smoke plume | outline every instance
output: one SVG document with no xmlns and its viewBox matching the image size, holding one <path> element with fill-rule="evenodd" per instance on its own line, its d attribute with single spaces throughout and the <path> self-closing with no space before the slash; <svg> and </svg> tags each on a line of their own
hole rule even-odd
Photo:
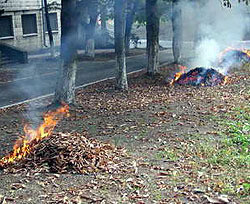
<svg viewBox="0 0 250 204">
<path fill-rule="evenodd" d="M 192 67 L 197 67 L 201 66 L 206 67 L 211 67 L 216 66 L 216 63 L 218 60 L 219 53 L 228 47 L 233 46 L 240 46 L 241 41 L 243 40 L 249 26 L 250 21 L 249 18 L 250 14 L 247 11 L 248 7 L 244 4 L 237 1 L 232 1 L 232 8 L 227 8 L 222 5 L 221 1 L 217 0 L 210 0 L 208 1 L 200 1 L 201 3 L 197 5 L 198 2 L 183 1 L 181 4 L 183 12 L 183 24 L 190 25 L 189 29 L 195 29 L 194 34 L 195 32 L 194 38 L 195 58 L 192 63 Z M 220 68 L 218 71 L 225 73 L 229 71 L 224 68 Z M 190 22 L 190 15 L 192 16 L 193 22 Z M 189 22 L 185 21 L 185 19 L 189 19 Z"/>
</svg>

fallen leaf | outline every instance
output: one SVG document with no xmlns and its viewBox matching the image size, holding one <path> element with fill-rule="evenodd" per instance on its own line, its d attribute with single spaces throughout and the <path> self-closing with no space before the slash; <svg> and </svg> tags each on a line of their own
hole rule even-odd
<svg viewBox="0 0 250 204">
<path fill-rule="evenodd" d="M 209 202 L 210 203 L 218 204 L 222 204 L 229 203 L 229 201 L 227 197 L 228 196 L 222 195 L 216 198 L 212 198 L 206 195 L 205 196 Z"/>
</svg>

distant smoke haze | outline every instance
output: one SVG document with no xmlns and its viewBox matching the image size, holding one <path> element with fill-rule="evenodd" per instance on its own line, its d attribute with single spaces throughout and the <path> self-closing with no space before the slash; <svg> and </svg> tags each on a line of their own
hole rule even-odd
<svg viewBox="0 0 250 204">
<path fill-rule="evenodd" d="M 229 46 L 234 46 L 238 41 L 242 41 L 250 24 L 249 13 L 247 15 L 247 9 L 248 9 L 246 5 L 237 1 L 232 1 L 232 8 L 227 8 L 222 5 L 221 1 L 217 0 L 210 0 L 208 1 L 204 1 L 203 5 L 197 6 L 197 0 L 195 3 L 188 1 L 183 1 L 181 6 L 183 10 L 183 22 L 190 31 L 195 33 L 195 54 L 196 56 L 192 63 L 193 67 L 203 66 L 204 67 L 209 67 L 216 66 L 215 64 L 218 59 L 219 53 Z M 218 70 L 224 73 L 228 70 Z M 192 16 L 193 21 L 192 19 L 190 23 L 190 16 Z"/>
</svg>

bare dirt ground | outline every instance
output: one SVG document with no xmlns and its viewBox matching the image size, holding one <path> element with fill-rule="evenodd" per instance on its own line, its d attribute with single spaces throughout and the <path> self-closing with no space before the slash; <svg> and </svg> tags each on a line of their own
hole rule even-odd
<svg viewBox="0 0 250 204">
<path fill-rule="evenodd" d="M 77 96 L 78 107 L 71 110 L 71 116 L 65 119 L 58 124 L 54 132 L 75 134 L 86 131 L 91 138 L 111 143 L 125 148 L 130 162 L 130 171 L 119 173 L 112 173 L 99 172 L 83 175 L 79 174 L 39 173 L 22 172 L 14 174 L 7 173 L 2 170 L 0 174 L 0 203 L 249 203 L 249 166 L 249 151 L 244 151 L 241 139 L 246 137 L 249 143 L 250 97 L 250 69 L 249 64 L 237 70 L 233 70 L 226 85 L 213 87 L 171 86 L 164 80 L 173 74 L 174 69 L 172 65 L 162 69 L 161 75 L 154 79 L 149 78 L 143 72 L 129 77 L 129 92 L 120 92 L 114 89 L 114 80 L 94 85 L 78 91 Z M 23 123 L 37 107 L 49 104 L 50 99 L 36 102 L 31 109 L 26 105 L 0 110 L 0 142 L 1 146 L 0 155 L 3 156 L 9 152 L 18 136 L 22 135 Z M 238 141 L 229 140 L 237 136 Z M 236 122 L 236 126 L 232 125 Z"/>
</svg>

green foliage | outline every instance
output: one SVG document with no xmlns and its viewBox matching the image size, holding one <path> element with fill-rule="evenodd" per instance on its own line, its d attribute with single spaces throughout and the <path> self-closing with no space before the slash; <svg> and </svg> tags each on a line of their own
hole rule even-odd
<svg viewBox="0 0 250 204">
<path fill-rule="evenodd" d="M 250 183 L 243 183 L 243 185 L 242 185 L 244 190 L 246 193 L 250 193 Z"/>
<path fill-rule="evenodd" d="M 155 157 L 157 158 L 155 159 L 164 159 L 172 161 L 177 161 L 179 158 L 177 154 L 174 150 L 170 150 L 166 148 L 164 150 L 160 151 L 158 151 Z"/>
<path fill-rule="evenodd" d="M 225 130 L 222 134 L 227 138 L 222 142 L 222 149 L 215 154 L 214 153 L 213 160 L 218 160 L 215 162 L 221 162 L 225 164 L 230 164 L 234 163 L 238 166 L 245 165 L 250 165 L 250 156 L 249 152 L 250 142 L 250 121 L 249 108 L 235 108 L 231 114 L 230 114 L 232 119 L 230 120 L 223 121 L 222 123 L 226 129 Z M 223 158 L 223 154 L 225 158 Z"/>
<path fill-rule="evenodd" d="M 239 168 L 250 165 L 250 156 L 249 152 L 250 142 L 250 114 L 249 116 L 250 111 L 248 107 L 243 108 L 236 108 L 226 115 L 226 119 L 217 118 L 213 118 L 220 123 L 224 127 L 224 131 L 217 133 L 225 138 L 221 140 L 215 145 L 211 145 L 210 143 L 204 143 L 200 145 L 199 149 L 199 153 L 204 156 L 207 160 L 207 162 L 216 165 L 229 166 Z"/>
<path fill-rule="evenodd" d="M 225 124 L 226 128 L 227 126 L 226 135 L 228 135 L 227 144 L 231 146 L 235 146 L 238 150 L 240 154 L 249 154 L 250 140 L 250 116 L 249 111 L 248 109 L 244 110 L 237 108 L 236 110 L 235 108 L 236 115 L 235 119 L 227 122 Z"/>
</svg>

